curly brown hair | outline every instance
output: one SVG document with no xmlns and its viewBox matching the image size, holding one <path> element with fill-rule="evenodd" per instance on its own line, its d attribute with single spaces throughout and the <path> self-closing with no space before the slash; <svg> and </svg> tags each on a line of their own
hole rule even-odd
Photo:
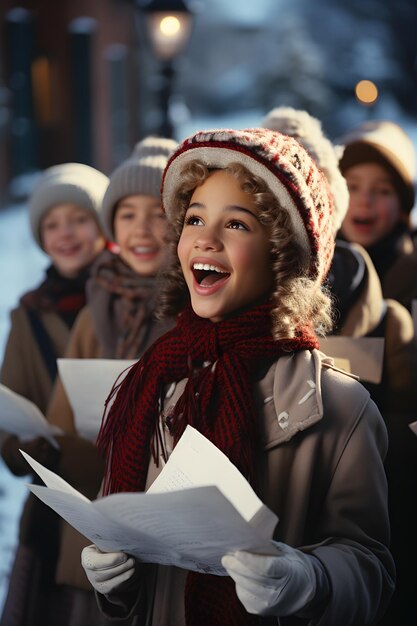
<svg viewBox="0 0 417 626">
<path fill-rule="evenodd" d="M 270 232 L 271 252 L 271 261 L 275 277 L 275 286 L 271 295 L 274 306 L 272 313 L 273 323 L 273 336 L 277 339 L 288 339 L 296 336 L 297 329 L 306 326 L 314 328 L 319 335 L 323 335 L 332 328 L 331 299 L 323 287 L 308 277 L 309 260 L 296 240 L 290 216 L 280 205 L 262 178 L 254 175 L 239 163 L 232 163 L 223 169 L 236 178 L 244 192 L 250 195 L 259 211 L 258 219 Z M 185 215 L 195 188 L 201 185 L 216 170 L 207 168 L 201 161 L 196 160 L 186 165 L 181 174 L 181 183 L 177 191 L 177 210 L 167 234 L 168 260 L 161 272 L 158 317 L 178 314 L 189 300 L 189 293 L 181 268 L 177 252 L 177 246 L 182 232 Z"/>
</svg>

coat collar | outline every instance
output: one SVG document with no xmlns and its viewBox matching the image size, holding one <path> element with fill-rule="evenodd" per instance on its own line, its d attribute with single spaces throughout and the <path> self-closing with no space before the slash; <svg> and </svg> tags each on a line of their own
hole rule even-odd
<svg viewBox="0 0 417 626">
<path fill-rule="evenodd" d="M 266 419 L 265 438 L 264 444 L 267 449 L 291 440 L 295 434 L 308 428 L 319 422 L 323 417 L 323 406 L 321 378 L 323 368 L 336 370 L 332 359 L 317 350 L 303 350 L 280 358 L 273 364 L 260 384 L 262 395 L 264 399 Z"/>
</svg>

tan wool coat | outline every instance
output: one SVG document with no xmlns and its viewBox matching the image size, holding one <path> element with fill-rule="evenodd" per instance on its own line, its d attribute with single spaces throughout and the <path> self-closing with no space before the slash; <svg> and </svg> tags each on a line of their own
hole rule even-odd
<svg viewBox="0 0 417 626">
<path fill-rule="evenodd" d="M 17 393 L 34 402 L 44 414 L 45 414 L 52 390 L 52 382 L 32 330 L 26 310 L 22 305 L 11 311 L 11 327 L 5 350 L 1 371 L 0 382 Z M 37 312 L 48 334 L 51 338 L 55 351 L 58 356 L 64 355 L 70 334 L 69 328 L 55 312 Z"/>
<path fill-rule="evenodd" d="M 387 448 L 387 434 L 381 415 L 364 387 L 350 376 L 332 367 L 332 361 L 316 350 L 301 352 L 282 357 L 271 366 L 262 380 L 255 384 L 255 398 L 260 421 L 261 445 L 256 451 L 259 496 L 280 518 L 273 537 L 316 556 L 322 563 L 330 582 L 330 597 L 319 619 L 309 622 L 321 626 L 366 626 L 374 623 L 385 608 L 393 591 L 394 567 L 388 547 L 390 537 L 387 506 L 387 486 L 383 463 Z M 125 604 L 125 614 L 135 615 L 133 624 L 151 626 L 184 626 L 184 587 L 186 571 L 175 568 L 138 564 L 139 575 L 134 605 Z M 166 397 L 160 426 L 169 448 L 171 443 L 163 418 L 182 393 L 186 381 L 176 384 L 174 394 Z M 106 597 L 97 595 L 102 612 L 110 616 L 121 612 L 120 597 Z M 159 471 L 151 460 L 148 475 L 147 486 L 152 483 Z M 282 618 L 280 622 L 284 626 L 286 619 Z"/>
<path fill-rule="evenodd" d="M 59 376 L 56 381 L 47 413 L 47 420 L 60 428 L 68 435 L 60 439 L 62 451 L 58 467 L 54 470 L 73 486 L 80 491 L 90 499 L 95 499 L 99 493 L 104 467 L 103 461 L 94 443 L 78 436 L 71 407 L 62 383 Z M 80 589 L 93 590 L 81 565 L 81 551 L 90 542 L 67 523 L 62 520 L 61 527 L 61 539 L 59 549 L 59 555 L 56 572 L 56 582 Z M 65 356 L 67 358 L 103 358 L 103 351 L 95 332 L 90 306 L 86 306 L 79 314 L 73 328 Z M 149 335 L 145 349 L 164 331 L 170 327 L 160 324 L 155 324 Z"/>
</svg>

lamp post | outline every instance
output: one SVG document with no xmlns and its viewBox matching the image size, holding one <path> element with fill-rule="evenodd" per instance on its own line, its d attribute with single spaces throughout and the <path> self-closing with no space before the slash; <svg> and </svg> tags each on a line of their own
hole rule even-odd
<svg viewBox="0 0 417 626">
<path fill-rule="evenodd" d="M 159 106 L 162 118 L 159 128 L 159 134 L 166 137 L 172 137 L 174 130 L 170 113 L 170 103 L 175 73 L 175 61 L 186 45 L 191 34 L 192 20 L 192 13 L 183 0 L 136 0 L 136 4 L 144 17 L 146 32 L 153 53 L 159 62 L 160 68 Z"/>
</svg>

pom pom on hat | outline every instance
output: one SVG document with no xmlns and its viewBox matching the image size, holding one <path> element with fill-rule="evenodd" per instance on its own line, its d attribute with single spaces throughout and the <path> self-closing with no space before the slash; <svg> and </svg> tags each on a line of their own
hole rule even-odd
<svg viewBox="0 0 417 626">
<path fill-rule="evenodd" d="M 162 187 L 162 197 L 164 209 L 170 219 L 174 219 L 177 206 L 177 192 L 181 184 L 181 173 L 186 165 L 195 160 L 201 161 L 209 168 L 223 169 L 232 163 L 239 163 L 264 180 L 282 208 L 286 210 L 290 216 L 298 243 L 305 254 L 306 268 L 310 277 L 320 282 L 324 279 L 330 265 L 334 248 L 333 225 L 333 198 L 326 179 L 306 150 L 293 138 L 265 128 L 254 128 L 242 130 L 221 129 L 202 131 L 185 139 L 169 160 L 163 176 Z"/>
<path fill-rule="evenodd" d="M 43 248 L 40 233 L 41 220 L 51 208 L 60 204 L 70 203 L 78 205 L 88 211 L 98 220 L 98 214 L 100 210 L 103 197 L 109 181 L 106 175 L 92 167 L 79 163 L 65 163 L 50 167 L 43 172 L 36 185 L 29 200 L 29 210 L 30 224 L 35 241 Z"/>
<path fill-rule="evenodd" d="M 340 143 L 344 144 L 344 151 L 339 165 L 343 174 L 350 168 L 361 163 L 376 162 L 386 166 L 393 175 L 393 181 L 401 197 L 403 212 L 410 213 L 415 201 L 416 152 L 412 141 L 402 128 L 394 122 L 383 120 L 374 120 L 363 122 L 340 139 Z"/>
<path fill-rule="evenodd" d="M 168 159 L 178 144 L 173 140 L 168 138 L 149 136 L 136 144 L 130 157 L 120 164 L 110 176 L 110 182 L 104 197 L 101 216 L 104 231 L 109 240 L 114 240 L 113 223 L 115 206 L 124 197 L 135 195 L 146 195 L 160 197 L 160 191 L 162 175 Z"/>
<path fill-rule="evenodd" d="M 333 195 L 335 208 L 333 217 L 334 221 L 333 228 L 335 237 L 341 225 L 348 209 L 349 201 L 349 194 L 346 182 L 339 168 L 339 161 L 343 148 L 335 145 L 324 135 L 320 121 L 305 111 L 283 106 L 272 109 L 265 117 L 262 122 L 262 126 L 293 137 L 306 148 L 326 177 Z"/>
</svg>

